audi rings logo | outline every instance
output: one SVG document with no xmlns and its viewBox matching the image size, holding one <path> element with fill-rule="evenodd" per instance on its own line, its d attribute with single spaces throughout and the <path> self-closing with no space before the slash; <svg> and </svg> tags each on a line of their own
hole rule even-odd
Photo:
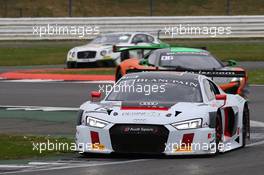
<svg viewBox="0 0 264 175">
<path fill-rule="evenodd" d="M 140 102 L 139 105 L 144 106 L 156 106 L 160 103 L 156 102 Z"/>
</svg>

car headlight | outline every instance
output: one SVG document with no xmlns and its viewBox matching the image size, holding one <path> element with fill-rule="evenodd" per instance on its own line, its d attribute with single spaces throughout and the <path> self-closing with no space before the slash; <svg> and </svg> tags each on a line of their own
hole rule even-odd
<svg viewBox="0 0 264 175">
<path fill-rule="evenodd" d="M 179 130 L 190 129 L 192 129 L 201 128 L 202 124 L 202 119 L 192 119 L 194 120 L 190 120 L 181 122 L 173 123 L 172 126 Z"/>
<path fill-rule="evenodd" d="M 73 57 L 75 57 L 76 53 L 76 52 L 73 51 L 71 55 Z"/>
<path fill-rule="evenodd" d="M 103 50 L 100 52 L 101 56 L 105 56 L 107 53 L 107 51 L 105 50 Z"/>
<path fill-rule="evenodd" d="M 108 122 L 98 119 L 91 117 L 88 116 L 87 119 L 87 125 L 92 127 L 103 128 L 108 124 Z"/>
</svg>

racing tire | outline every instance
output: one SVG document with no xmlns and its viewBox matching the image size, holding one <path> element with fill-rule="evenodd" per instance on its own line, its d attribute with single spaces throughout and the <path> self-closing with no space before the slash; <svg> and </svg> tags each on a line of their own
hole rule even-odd
<svg viewBox="0 0 264 175">
<path fill-rule="evenodd" d="M 74 62 L 67 62 L 67 68 L 70 69 L 78 67 L 76 66 L 78 65 Z"/>
<path fill-rule="evenodd" d="M 215 128 L 215 148 L 216 146 L 215 151 L 215 155 L 218 155 L 220 153 L 219 148 L 219 144 L 222 140 L 223 130 L 222 119 L 220 114 L 218 113 L 216 117 Z"/>
<path fill-rule="evenodd" d="M 246 146 L 246 140 L 248 135 L 250 131 L 250 118 L 249 109 L 247 105 L 246 104 L 243 111 L 243 115 L 242 128 L 242 148 Z"/>
</svg>

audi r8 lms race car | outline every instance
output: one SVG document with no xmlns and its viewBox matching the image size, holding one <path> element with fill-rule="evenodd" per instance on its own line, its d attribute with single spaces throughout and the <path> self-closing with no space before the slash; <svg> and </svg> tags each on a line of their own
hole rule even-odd
<svg viewBox="0 0 264 175">
<path fill-rule="evenodd" d="M 113 48 L 112 50 L 113 45 L 126 45 L 131 46 L 135 45 L 140 44 L 140 45 L 148 43 L 155 43 L 157 44 L 162 42 L 156 37 L 148 33 L 138 32 L 124 32 L 122 33 L 113 33 L 103 34 L 99 36 L 94 39 L 89 43 L 86 45 L 75 47 L 70 50 L 67 55 L 67 57 L 66 64 L 68 68 L 76 68 L 83 65 L 96 65 L 96 63 L 100 64 L 106 63 L 110 63 L 119 64 L 120 62 L 120 53 L 116 53 L 112 52 Z"/>
<path fill-rule="evenodd" d="M 224 63 L 223 63 L 209 52 L 205 50 L 201 49 L 192 48 L 176 47 L 171 47 L 165 46 L 161 47 L 157 45 L 152 45 L 148 47 L 146 46 L 141 47 L 139 46 L 124 48 L 119 48 L 121 52 L 126 53 L 126 58 L 122 58 L 124 61 L 117 67 L 116 72 L 116 80 L 117 80 L 131 70 L 153 70 L 174 69 L 180 71 L 196 71 L 196 73 L 207 71 L 244 71 L 246 75 L 245 77 L 241 77 L 223 76 L 211 77 L 226 93 L 237 94 L 244 96 L 248 96 L 248 84 L 247 82 L 248 78 L 246 72 L 243 68 L 238 67 L 234 67 L 237 63 L 231 59 L 226 66 Z M 135 56 L 134 52 L 139 53 Z"/>
<path fill-rule="evenodd" d="M 209 78 L 202 75 L 184 72 L 153 71 L 155 72 L 145 72 L 126 74 L 114 85 L 103 100 L 99 101 L 95 100 L 101 96 L 101 92 L 92 91 L 92 101 L 88 101 L 81 105 L 79 110 L 76 138 L 76 142 L 78 149 L 81 153 L 140 153 L 173 155 L 196 154 L 216 154 L 220 152 L 224 152 L 245 146 L 246 140 L 249 135 L 249 112 L 248 103 L 244 98 L 239 95 L 227 94 L 216 84 Z"/>
</svg>

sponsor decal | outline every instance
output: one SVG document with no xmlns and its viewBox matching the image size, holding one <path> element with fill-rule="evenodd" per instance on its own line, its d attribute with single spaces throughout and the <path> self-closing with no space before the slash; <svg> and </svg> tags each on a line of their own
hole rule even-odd
<svg viewBox="0 0 264 175">
<path fill-rule="evenodd" d="M 146 121 L 146 119 L 134 119 L 133 122 L 138 123 L 145 123 Z"/>
<path fill-rule="evenodd" d="M 175 152 L 192 152 L 192 146 L 185 145 L 183 146 L 175 146 L 174 149 Z"/>
<path fill-rule="evenodd" d="M 158 129 L 157 128 L 147 127 L 125 127 L 123 130 L 124 133 L 128 133 L 139 134 L 149 134 L 147 133 L 152 134 L 158 133 Z"/>
<path fill-rule="evenodd" d="M 160 117 L 161 115 L 161 113 L 160 112 L 150 111 L 125 111 L 127 112 L 123 112 L 122 111 L 121 116 L 129 116 L 127 117 L 131 116 L 135 116 L 146 117 Z"/>
<path fill-rule="evenodd" d="M 156 106 L 160 103 L 156 102 L 147 101 L 145 102 L 139 102 L 139 105 L 142 106 Z"/>
<path fill-rule="evenodd" d="M 105 148 L 106 147 L 102 144 L 98 143 L 94 143 L 93 145 L 92 143 L 92 150 L 104 150 Z"/>
</svg>

